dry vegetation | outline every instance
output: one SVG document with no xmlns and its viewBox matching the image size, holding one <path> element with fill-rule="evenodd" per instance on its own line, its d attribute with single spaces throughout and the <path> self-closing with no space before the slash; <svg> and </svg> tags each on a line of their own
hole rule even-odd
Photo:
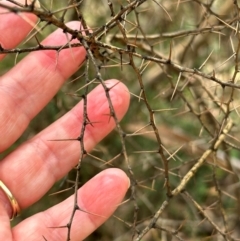
<svg viewBox="0 0 240 241">
<path fill-rule="evenodd" d="M 17 12 L 32 12 L 39 17 L 39 22 L 27 38 L 26 43 L 15 49 L 0 49 L 0 53 L 10 53 L 4 64 L 8 69 L 26 53 L 51 49 L 57 51 L 82 45 L 87 49 L 88 57 L 82 69 L 74 75 L 45 110 L 39 115 L 19 142 L 35 133 L 68 110 L 79 100 L 78 96 L 86 95 L 97 83 L 101 83 L 105 88 L 110 110 L 110 115 L 116 122 L 116 130 L 82 160 L 80 156 L 79 165 L 62 182 L 54 187 L 54 191 L 75 185 L 76 188 L 104 168 L 115 166 L 125 171 L 131 179 L 131 187 L 123 203 L 118 209 L 113 217 L 86 240 L 136 240 L 239 240 L 240 234 L 239 222 L 240 204 L 239 179 L 240 161 L 239 97 L 239 53 L 240 47 L 239 6 L 237 1 L 223 0 L 191 0 L 187 1 L 149 0 L 101 0 L 97 1 L 75 0 L 61 1 L 41 1 L 41 9 L 34 5 L 26 6 L 19 4 L 15 8 L 11 7 L 5 9 Z M 117 119 L 109 97 L 109 92 L 103 81 L 110 78 L 118 79 L 127 85 L 131 94 L 131 104 L 128 112 L 121 124 Z M 57 27 L 61 28 L 72 37 L 78 39 L 80 43 L 61 46 L 41 46 L 38 42 Z M 82 29 L 77 32 L 64 25 L 70 20 L 81 20 L 86 36 Z M 71 194 L 67 193 L 49 197 L 51 204 Z M 41 202 L 23 215 L 22 219 L 40 208 Z M 79 137 L 84 136 L 85 122 L 79 130 Z M 71 226 L 66 229 L 66 240 L 70 240 Z M 44 119 L 42 127 L 35 124 Z M 78 148 L 83 148 L 84 144 L 81 140 Z M 44 198 L 42 208 L 46 208 Z"/>
</svg>

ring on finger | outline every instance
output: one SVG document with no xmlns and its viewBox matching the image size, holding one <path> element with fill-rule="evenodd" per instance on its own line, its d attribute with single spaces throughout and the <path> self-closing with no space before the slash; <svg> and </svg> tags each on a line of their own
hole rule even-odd
<svg viewBox="0 0 240 241">
<path fill-rule="evenodd" d="M 19 215 L 20 211 L 20 209 L 19 205 L 17 201 L 11 192 L 4 183 L 0 180 L 0 187 L 3 191 L 7 197 L 11 204 L 12 210 L 12 215 L 10 219 L 11 220 L 12 220 Z"/>
</svg>

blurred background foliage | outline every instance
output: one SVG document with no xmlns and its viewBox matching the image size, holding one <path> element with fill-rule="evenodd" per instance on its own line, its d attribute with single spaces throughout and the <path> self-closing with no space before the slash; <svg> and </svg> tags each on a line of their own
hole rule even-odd
<svg viewBox="0 0 240 241">
<path fill-rule="evenodd" d="M 181 72 L 170 63 L 160 63 L 139 58 L 134 58 L 135 64 L 140 70 L 148 102 L 154 113 L 155 121 L 168 159 L 170 182 L 172 189 L 178 186 L 183 177 L 210 146 L 212 142 L 224 127 L 223 119 L 227 116 L 221 108 L 230 108 L 229 116 L 235 124 L 226 139 L 233 145 L 223 142 L 214 155 L 209 157 L 197 171 L 181 193 L 173 197 L 153 228 L 141 240 L 240 240 L 239 215 L 239 172 L 240 168 L 239 151 L 239 89 L 220 85 L 211 79 L 194 73 L 195 69 L 209 76 L 215 76 L 225 83 L 231 82 L 238 85 L 238 76 L 233 80 L 233 74 L 239 66 L 237 56 L 240 37 L 239 32 L 239 10 L 237 1 L 211 0 L 191 0 L 187 1 L 147 0 L 129 13 L 122 23 L 128 37 L 128 44 L 135 46 L 135 51 L 143 56 L 148 56 L 169 59 L 178 65 L 193 71 Z M 109 220 L 90 236 L 86 241 L 99 240 L 109 241 L 134 240 L 138 234 L 150 221 L 153 216 L 167 198 L 166 193 L 163 163 L 158 153 L 159 145 L 149 122 L 150 114 L 142 97 L 138 78 L 131 65 L 127 54 L 120 55 L 114 51 L 101 49 L 107 60 L 102 64 L 101 73 L 104 79 L 114 78 L 120 80 L 128 87 L 131 94 L 130 108 L 121 123 L 122 130 L 127 134 L 125 141 L 127 152 L 137 185 L 134 202 L 130 189 L 126 197 L 126 201 Z M 31 123 L 23 135 L 9 150 L 1 154 L 2 158 L 26 140 L 30 138 L 70 110 L 80 99 L 68 94 L 73 93 L 84 85 L 84 78 L 76 79 L 83 74 L 83 68 L 73 75 L 52 100 Z M 49 196 L 49 194 L 72 186 L 75 179 L 74 170 L 55 185 L 44 198 L 22 213 L 16 223 L 35 213 L 54 205 L 72 194 L 73 190 Z M 84 0 L 80 7 L 87 24 L 93 32 L 112 18 L 107 0 L 91 1 Z M 98 144 L 91 154 L 107 162 L 122 152 L 122 147 L 118 132 L 116 130 Z M 81 185 L 102 170 L 110 167 L 89 156 L 84 159 L 81 172 Z M 126 43 L 117 25 L 101 37 L 102 42 L 126 49 Z M 0 75 L 4 73 L 23 58 L 25 54 L 17 55 L 9 54 L 1 64 Z M 64 9 L 71 1 L 41 0 L 42 9 Z M 114 166 L 120 168 L 128 173 L 128 169 L 124 159 L 121 155 L 110 163 Z M 133 1 L 111 0 L 115 13 Z M 79 19 L 75 11 L 72 7 L 66 13 L 64 20 L 66 22 Z M 48 26 L 36 36 L 39 40 L 43 39 L 57 27 Z M 206 219 L 207 215 L 223 232 L 230 234 L 223 237 L 207 219 Z M 21 47 L 35 46 L 37 41 L 33 38 Z M 202 214 L 188 195 L 192 197 L 202 208 L 206 215 Z M 95 72 L 91 66 L 91 77 L 95 78 Z M 55 15 L 62 18 L 62 10 Z"/>
</svg>

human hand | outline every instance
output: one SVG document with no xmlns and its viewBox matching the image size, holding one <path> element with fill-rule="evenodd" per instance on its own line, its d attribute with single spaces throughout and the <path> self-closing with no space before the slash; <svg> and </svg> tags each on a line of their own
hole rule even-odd
<svg viewBox="0 0 240 241">
<path fill-rule="evenodd" d="M 21 209 L 28 208 L 45 194 L 57 180 L 61 178 L 78 163 L 80 152 L 79 141 L 57 142 L 47 140 L 74 138 L 79 137 L 82 120 L 83 105 L 81 101 L 71 111 L 34 137 L 24 143 L 0 162 L 0 178 L 16 199 Z M 62 50 L 57 57 L 56 51 L 40 51 L 31 53 L 0 78 L 0 94 L 1 98 L 0 119 L 0 131 L 1 135 L 0 152 L 2 152 L 12 145 L 21 135 L 27 127 L 29 123 L 51 99 L 57 92 L 66 79 L 77 70 L 85 58 L 86 52 L 82 47 L 78 48 Z M 78 190 L 78 204 L 81 209 L 100 215 L 96 216 L 79 211 L 76 212 L 71 230 L 71 240 L 83 240 L 109 217 L 114 211 L 123 198 L 128 188 L 129 181 L 125 173 L 118 169 L 108 169 L 95 176 Z M 66 240 L 67 229 L 56 229 L 48 228 L 67 225 L 73 208 L 73 196 L 59 204 L 43 212 L 37 214 L 23 221 L 11 229 L 9 220 L 13 214 L 12 206 L 4 192 L 0 188 L 0 240 L 12 241 L 31 240 L 43 240 L 43 236 L 48 240 Z M 87 124 L 84 139 L 85 149 L 89 151 L 114 128 L 115 124 L 113 118 L 109 121 L 109 109 L 104 90 L 101 86 L 97 86 L 88 96 L 88 115 L 90 120 L 95 122 L 94 127 Z M 0 44 L 5 49 L 16 47 L 32 28 L 24 19 L 12 13 L 7 14 L 0 14 Z M 129 95 L 125 86 L 115 80 L 110 80 L 106 82 L 109 87 L 116 85 L 111 89 L 110 94 L 118 119 L 122 118 L 128 108 L 129 100 Z M 66 43 L 66 37 L 60 29 L 43 41 L 43 45 L 58 45 Z M 79 29 L 79 22 L 72 22 L 68 25 L 74 29 Z M 25 17 L 34 22 L 36 17 L 26 13 Z M 7 11 L 0 8 L 0 13 Z M 0 53 L 0 60 L 5 56 Z"/>
</svg>

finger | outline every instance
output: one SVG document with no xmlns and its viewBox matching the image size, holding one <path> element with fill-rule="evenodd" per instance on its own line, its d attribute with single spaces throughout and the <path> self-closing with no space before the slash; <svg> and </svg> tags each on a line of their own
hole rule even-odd
<svg viewBox="0 0 240 241">
<path fill-rule="evenodd" d="M 21 208 L 25 208 L 35 202 L 45 194 L 54 183 L 62 177 L 77 164 L 80 153 L 80 145 L 79 141 L 48 141 L 55 139 L 61 139 L 76 138 L 79 136 L 83 120 L 83 104 L 81 100 L 79 104 L 63 117 L 23 145 L 0 162 L 0 177 L 12 192 L 20 204 Z M 84 136 L 84 142 L 85 150 L 88 152 L 104 137 L 114 128 L 115 124 L 113 118 L 109 118 L 109 107 L 103 87 L 99 85 L 88 95 L 87 102 L 89 119 L 94 123 L 93 126 L 87 124 Z M 129 93 L 124 85 L 115 80 L 107 81 L 108 88 L 114 86 L 109 92 L 117 116 L 119 120 L 123 117 L 128 107 L 129 101 Z"/>
<path fill-rule="evenodd" d="M 8 206 L 8 202 L 7 197 L 5 200 L 5 196 L 0 196 L 0 240 L 12 240 L 12 236 L 10 224 L 9 219 Z"/>
<path fill-rule="evenodd" d="M 31 53 L 5 75 L 0 80 L 0 94 L 1 98 L 0 119 L 0 133 L 5 137 L 5 141 L 0 143 L 0 152 L 2 151 L 12 144 L 24 131 L 32 119 L 52 98 L 57 92 L 66 79 L 74 73 L 78 69 L 80 64 L 84 61 L 86 50 L 82 47 L 62 50 L 58 55 L 56 51 L 49 50 L 47 51 L 40 51 Z M 43 41 L 43 45 L 59 45 L 66 44 L 68 41 L 65 34 L 59 29 Z M 68 26 L 74 29 L 79 29 L 81 23 L 77 22 L 71 22 Z"/>
<path fill-rule="evenodd" d="M 0 34 L 0 45 L 5 49 L 10 49 L 15 47 L 21 42 L 34 26 L 37 19 L 36 15 L 26 13 L 18 14 L 9 12 L 8 10 L 4 8 L 0 8 Z M 11 5 L 16 6 L 6 1 L 1 1 L 2 4 Z M 0 60 L 4 58 L 5 54 L 0 54 Z"/>
<path fill-rule="evenodd" d="M 85 213 L 81 211 L 77 211 L 74 217 L 73 224 L 71 231 L 71 241 L 78 241 L 82 240 L 92 233 L 99 226 L 114 212 L 118 205 L 122 200 L 129 186 L 129 180 L 125 173 L 118 169 L 107 169 L 96 176 L 86 183 L 78 192 L 78 206 L 83 210 L 100 215 L 98 216 Z M 49 227 L 66 226 L 69 222 L 71 213 L 73 209 L 74 199 L 72 195 L 70 198 L 59 204 L 45 211 L 23 221 L 13 229 L 13 234 L 14 240 L 19 241 L 26 240 L 43 241 L 43 236 L 48 240 L 55 241 L 62 240 L 66 240 L 67 234 L 67 229 L 54 229 Z"/>
</svg>

